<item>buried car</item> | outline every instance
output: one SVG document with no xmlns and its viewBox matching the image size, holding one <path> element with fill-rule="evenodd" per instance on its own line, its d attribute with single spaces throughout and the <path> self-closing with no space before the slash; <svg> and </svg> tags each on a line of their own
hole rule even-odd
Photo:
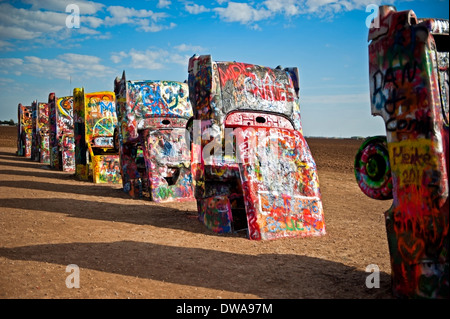
<svg viewBox="0 0 450 319">
<path fill-rule="evenodd" d="M 186 83 L 171 81 L 148 80 L 138 81 L 127 80 L 124 71 L 121 78 L 117 77 L 114 83 L 114 88 L 117 100 L 117 111 L 119 124 L 115 131 L 116 150 L 120 150 L 120 156 L 123 190 L 135 198 L 148 198 L 155 202 L 193 200 L 192 182 L 190 166 L 190 149 L 185 139 L 186 126 L 192 115 L 192 108 L 189 100 L 188 87 Z"/>
<path fill-rule="evenodd" d="M 449 165 L 449 121 L 448 104 L 449 74 L 448 65 L 449 49 L 448 45 L 449 25 L 448 20 L 432 19 L 418 19 L 412 10 L 398 11 L 392 6 L 380 6 L 377 21 L 369 30 L 369 64 L 371 107 L 372 115 L 383 117 L 386 129 L 386 136 L 371 137 L 364 141 L 355 158 L 355 175 L 359 186 L 366 195 L 375 199 L 393 199 L 393 204 L 385 214 L 385 219 L 391 263 L 392 290 L 395 296 L 403 298 L 449 298 L 449 243 L 448 239 L 449 221 L 448 177 Z"/>
<path fill-rule="evenodd" d="M 218 233 L 225 233 L 246 230 L 249 239 L 255 240 L 291 237 L 321 236 L 326 233 L 317 171 L 315 163 L 306 141 L 303 136 L 300 118 L 298 68 L 272 68 L 246 63 L 213 61 L 210 55 L 194 55 L 189 62 L 189 92 L 195 118 L 190 126 L 192 142 L 192 168 L 194 193 L 197 203 L 199 218 L 208 228 Z"/>
</svg>

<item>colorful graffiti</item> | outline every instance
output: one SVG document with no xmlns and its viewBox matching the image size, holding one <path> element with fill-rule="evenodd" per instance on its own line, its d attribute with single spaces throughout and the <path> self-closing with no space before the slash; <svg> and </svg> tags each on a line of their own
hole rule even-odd
<svg viewBox="0 0 450 319">
<path fill-rule="evenodd" d="M 36 102 L 36 101 L 32 103 L 33 115 L 33 126 L 32 143 L 31 160 L 46 164 L 50 164 L 49 137 L 49 126 L 48 107 L 48 103 Z"/>
<path fill-rule="evenodd" d="M 393 197 L 392 177 L 386 138 L 385 136 L 375 136 L 366 139 L 360 147 L 355 158 L 354 166 L 356 179 L 361 190 L 369 197 L 374 199 L 383 200 L 392 199 Z"/>
<path fill-rule="evenodd" d="M 56 109 L 57 111 L 56 116 L 57 134 L 58 142 L 60 146 L 59 156 L 58 157 L 61 161 L 61 166 L 63 171 L 71 172 L 75 172 L 75 160 L 74 162 L 75 154 L 74 132 L 73 117 L 73 96 L 66 96 L 57 98 L 56 103 Z"/>
<path fill-rule="evenodd" d="M 81 179 L 86 180 L 91 180 L 95 183 L 107 183 L 114 184 L 121 183 L 121 179 L 118 153 L 114 148 L 113 138 L 114 136 L 114 130 L 117 125 L 117 118 L 115 108 L 115 96 L 113 92 L 105 91 L 99 92 L 85 93 L 83 88 L 74 88 L 74 134 L 75 148 L 74 152 L 75 166 L 75 175 Z"/>
<path fill-rule="evenodd" d="M 319 236 L 325 234 L 325 228 L 322 204 L 319 191 L 318 178 L 315 165 L 302 134 L 294 130 L 270 128 L 257 128 L 249 127 L 236 130 L 237 142 L 239 146 L 238 158 L 240 162 L 240 173 L 244 195 L 244 199 L 249 225 L 249 236 L 253 239 L 270 239 L 282 237 L 311 236 Z"/>
<path fill-rule="evenodd" d="M 48 99 L 49 117 L 49 139 L 50 161 L 50 167 L 53 169 L 60 169 L 60 163 L 58 153 L 58 148 L 59 150 L 58 144 L 57 131 L 56 108 L 56 98 L 55 93 L 51 92 L 53 93 L 49 93 Z"/>
<path fill-rule="evenodd" d="M 68 172 L 75 172 L 74 153 L 74 145 L 73 110 L 73 97 L 71 96 L 61 97 L 57 98 L 54 93 L 50 93 L 48 102 L 49 108 L 49 112 L 50 132 L 49 137 L 50 159 L 50 167 L 56 169 Z"/>
<path fill-rule="evenodd" d="M 31 158 L 32 134 L 33 134 L 32 119 L 32 106 L 25 106 L 19 103 L 18 108 L 18 130 L 17 151 L 17 155 L 26 157 Z"/>
<path fill-rule="evenodd" d="M 40 102 L 38 105 L 38 129 L 39 133 L 38 138 L 38 142 L 40 155 L 39 160 L 40 163 L 49 164 L 50 162 L 49 136 L 49 112 L 48 103 L 44 103 Z"/>
<path fill-rule="evenodd" d="M 38 138 L 37 140 L 38 132 L 38 115 L 37 117 L 38 112 L 37 105 L 37 101 L 33 101 L 31 105 L 32 113 L 32 132 L 31 151 L 31 155 L 30 157 L 32 161 L 38 161 L 39 159 L 39 155 Z"/>
<path fill-rule="evenodd" d="M 448 192 L 449 188 L 448 174 L 449 166 L 448 146 L 449 140 L 448 113 L 448 52 L 441 52 L 442 41 L 448 43 L 449 20 L 418 20 L 413 10 L 396 12 L 395 6 L 381 6 L 379 12 L 380 27 L 369 29 L 369 65 L 372 114 L 380 116 L 384 119 L 387 134 L 386 138 L 392 180 L 393 206 L 385 213 L 387 234 L 392 268 L 393 295 L 404 298 L 449 298 L 449 258 L 448 254 L 449 206 Z"/>
<path fill-rule="evenodd" d="M 127 81 L 124 72 L 121 78 L 117 77 L 114 84 L 117 101 L 117 111 L 119 123 L 115 135 L 120 153 L 120 158 L 123 190 L 133 197 L 142 198 L 147 197 L 151 200 L 159 202 L 189 200 L 193 199 L 189 146 L 186 142 L 185 129 L 188 121 L 192 116 L 192 109 L 189 101 L 188 88 L 187 84 L 171 81 Z"/>
<path fill-rule="evenodd" d="M 94 183 L 104 183 L 117 184 L 121 182 L 121 176 L 117 173 L 120 172 L 120 166 L 119 159 L 117 155 L 98 155 L 93 157 L 93 175 L 92 173 Z"/>
<path fill-rule="evenodd" d="M 192 171 L 194 191 L 200 219 L 207 227 L 218 233 L 247 229 L 249 238 L 255 240 L 267 240 L 285 237 L 299 237 L 320 236 L 326 234 L 318 177 L 314 160 L 302 133 L 298 92 L 298 68 L 269 68 L 256 65 L 234 62 L 216 62 L 207 56 L 192 56 L 189 62 L 189 91 L 195 119 L 191 127 L 192 143 Z"/>
</svg>

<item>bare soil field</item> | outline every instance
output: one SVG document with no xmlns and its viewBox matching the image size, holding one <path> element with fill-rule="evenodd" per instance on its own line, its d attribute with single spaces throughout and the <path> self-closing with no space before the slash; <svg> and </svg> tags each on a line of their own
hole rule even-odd
<svg viewBox="0 0 450 319">
<path fill-rule="evenodd" d="M 242 234 L 219 235 L 207 229 L 198 221 L 195 202 L 157 204 L 149 201 L 132 199 L 122 191 L 121 185 L 99 185 L 74 179 L 73 174 L 52 170 L 47 166 L 16 155 L 16 127 L 1 126 L 0 134 L 0 299 L 253 299 L 392 299 L 390 283 L 390 264 L 383 213 L 391 206 L 391 201 L 379 201 L 368 198 L 359 189 L 353 173 L 353 159 L 362 140 L 311 138 L 307 140 L 317 165 L 322 196 L 327 235 L 315 238 L 286 238 L 268 241 L 251 241 Z M 376 264 L 380 271 L 380 288 L 366 288 L 366 266 Z M 79 266 L 80 288 L 68 288 L 65 281 L 72 273 L 65 268 L 73 264 Z"/>
</svg>

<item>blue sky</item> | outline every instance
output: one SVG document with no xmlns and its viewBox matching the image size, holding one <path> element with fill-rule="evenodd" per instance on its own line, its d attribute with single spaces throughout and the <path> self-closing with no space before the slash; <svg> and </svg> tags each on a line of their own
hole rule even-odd
<svg viewBox="0 0 450 319">
<path fill-rule="evenodd" d="M 298 67 L 300 76 L 300 103 L 304 136 L 336 137 L 365 136 L 385 134 L 382 117 L 374 117 L 370 114 L 366 18 L 372 13 L 366 11 L 367 4 L 394 4 L 399 11 L 413 9 L 418 17 L 448 18 L 449 0 L 412 1 L 334 0 L 201 1 L 179 0 L 116 1 L 36 0 L 0 1 L 0 120 L 17 120 L 17 103 L 30 105 L 32 101 L 45 102 L 50 91 L 59 96 L 72 95 L 73 87 L 84 87 L 86 92 L 113 91 L 113 80 L 125 70 L 129 80 L 165 80 L 184 81 L 187 77 L 187 60 L 194 54 L 211 54 L 214 60 L 243 62 L 272 67 Z M 66 10 L 67 4 L 76 4 L 80 11 L 79 28 L 68 28 L 65 21 L 76 22 Z"/>
</svg>

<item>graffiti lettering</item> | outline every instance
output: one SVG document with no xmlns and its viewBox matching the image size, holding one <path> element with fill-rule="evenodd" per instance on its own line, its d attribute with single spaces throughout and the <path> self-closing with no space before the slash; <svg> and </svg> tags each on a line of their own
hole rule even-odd
<svg viewBox="0 0 450 319">
<path fill-rule="evenodd" d="M 228 110 L 235 109 L 237 104 L 245 104 L 249 107 L 255 109 L 263 108 L 257 103 L 265 102 L 264 105 L 269 108 L 274 107 L 287 108 L 287 103 L 296 102 L 296 94 L 285 72 L 276 72 L 272 69 L 262 67 L 254 65 L 239 63 L 228 63 L 218 65 L 218 72 L 220 76 L 220 83 L 222 87 L 222 97 L 224 104 L 224 108 Z"/>
<path fill-rule="evenodd" d="M 398 177 L 399 183 L 400 186 L 413 185 L 421 186 L 423 182 L 424 171 L 432 171 L 438 169 L 438 163 L 435 157 L 429 152 L 432 147 L 432 140 L 421 139 L 419 140 L 397 142 L 389 144 L 389 152 L 391 155 L 392 169 Z"/>
<path fill-rule="evenodd" d="M 99 103 L 100 109 L 100 111 L 103 115 L 106 112 L 110 112 L 112 115 L 115 111 L 115 107 L 113 103 L 114 102 L 109 101 L 108 103 L 103 102 L 105 101 L 100 101 Z"/>
<path fill-rule="evenodd" d="M 372 102 L 376 104 L 378 109 L 384 109 L 387 113 L 391 115 L 395 113 L 397 108 L 398 103 L 406 99 L 406 96 L 399 93 L 399 85 L 403 86 L 406 82 L 411 83 L 414 81 L 418 67 L 417 61 L 412 62 L 414 63 L 407 62 L 400 67 L 388 67 L 384 73 L 380 70 L 375 71 L 372 76 L 373 89 L 372 90 Z"/>
<path fill-rule="evenodd" d="M 422 140 L 415 143 L 409 141 L 396 143 L 391 143 L 389 146 L 393 161 L 392 166 L 401 165 L 405 165 L 424 166 L 429 165 L 433 166 L 436 164 L 432 156 L 429 152 L 429 148 L 431 147 L 431 141 L 427 140 Z"/>
<path fill-rule="evenodd" d="M 416 118 L 398 119 L 395 117 L 390 117 L 386 122 L 386 130 L 391 132 L 400 131 L 405 131 L 409 132 L 414 131 L 424 134 L 430 131 L 431 127 L 430 121 L 415 119 Z"/>
</svg>

